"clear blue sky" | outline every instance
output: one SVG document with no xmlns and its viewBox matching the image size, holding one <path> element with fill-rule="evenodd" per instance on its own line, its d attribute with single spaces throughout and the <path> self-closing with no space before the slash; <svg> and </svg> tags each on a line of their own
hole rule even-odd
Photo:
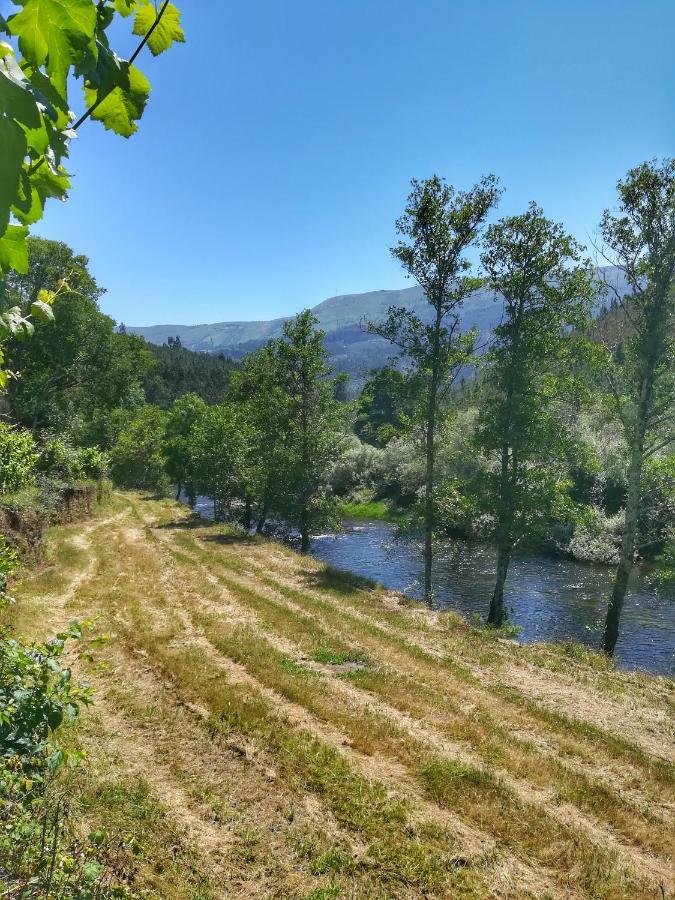
<svg viewBox="0 0 675 900">
<path fill-rule="evenodd" d="M 462 188 L 489 171 L 499 175 L 506 190 L 499 213 L 517 212 L 532 198 L 586 242 L 604 207 L 613 202 L 615 182 L 631 164 L 675 152 L 675 0 L 536 0 L 312 0 L 237 2 L 178 0 L 189 42 L 156 59 L 145 53 L 139 63 L 151 80 L 154 92 L 138 133 L 128 142 L 88 122 L 72 150 L 73 191 L 68 204 L 51 204 L 38 233 L 66 241 L 90 257 L 93 272 L 108 292 L 101 303 L 105 311 L 128 324 L 185 323 L 267 318 L 291 314 L 335 294 L 405 286 L 405 279 L 388 252 L 410 179 L 438 173 Z"/>
</svg>

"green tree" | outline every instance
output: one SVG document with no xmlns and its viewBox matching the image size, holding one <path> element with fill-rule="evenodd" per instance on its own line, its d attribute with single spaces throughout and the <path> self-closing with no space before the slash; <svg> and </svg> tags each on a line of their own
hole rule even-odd
<svg viewBox="0 0 675 900">
<path fill-rule="evenodd" d="M 165 431 L 165 448 L 166 470 L 169 477 L 176 486 L 176 500 L 180 498 L 183 487 L 187 487 L 189 495 L 194 496 L 194 488 L 189 484 L 190 474 L 192 433 L 195 426 L 200 420 L 207 407 L 203 400 L 195 394 L 186 394 L 174 402 L 167 415 Z"/>
<path fill-rule="evenodd" d="M 354 431 L 362 440 L 379 447 L 385 446 L 392 438 L 403 434 L 410 429 L 414 418 L 416 406 L 417 383 L 415 378 L 393 367 L 385 367 L 371 373 L 371 377 L 366 382 L 357 401 Z"/>
<path fill-rule="evenodd" d="M 474 350 L 475 332 L 460 333 L 460 311 L 466 297 L 480 286 L 480 279 L 465 274 L 472 268 L 465 252 L 476 240 L 488 214 L 496 203 L 500 193 L 495 176 L 486 176 L 469 191 L 458 191 L 435 176 L 424 181 L 413 180 L 404 215 L 395 224 L 401 239 L 391 252 L 402 264 L 408 276 L 413 277 L 422 288 L 430 307 L 428 322 L 404 308 L 391 308 L 384 324 L 370 324 L 368 329 L 392 342 L 410 362 L 419 384 L 424 423 L 423 444 L 425 462 L 424 507 L 424 594 L 428 603 L 432 598 L 432 566 L 435 517 L 434 500 L 436 443 L 442 399 L 453 381 L 470 360 Z"/>
<path fill-rule="evenodd" d="M 628 450 L 627 493 L 624 531 L 616 575 L 608 606 L 602 643 L 605 653 L 613 655 L 618 637 L 623 605 L 638 546 L 638 527 L 644 504 L 644 463 L 675 442 L 675 285 L 675 158 L 650 162 L 630 170 L 618 184 L 618 211 L 605 213 L 601 223 L 602 253 L 621 270 L 629 287 L 629 294 L 615 296 L 624 313 L 620 358 L 615 352 L 616 346 L 607 348 L 607 369 L 614 413 L 622 428 Z"/>
<path fill-rule="evenodd" d="M 249 458 L 246 423 L 240 410 L 233 404 L 204 407 L 191 430 L 190 439 L 190 464 L 187 477 L 197 492 L 212 499 L 215 521 L 222 520 L 235 502 L 247 496 L 249 491 L 247 462 Z"/>
<path fill-rule="evenodd" d="M 255 504 L 256 532 L 262 533 L 270 512 L 282 512 L 292 456 L 286 441 L 280 437 L 285 433 L 287 422 L 287 400 L 279 375 L 278 356 L 275 343 L 270 343 L 245 357 L 239 369 L 233 374 L 229 396 L 232 402 L 237 404 L 245 421 L 250 438 L 248 443 L 251 498 Z"/>
<path fill-rule="evenodd" d="M 148 405 L 141 407 L 136 413 L 127 413 L 127 419 L 117 437 L 117 441 L 110 452 L 112 477 L 116 484 L 125 487 L 161 491 L 168 485 L 165 469 L 165 442 L 166 412 L 156 407 Z"/>
<path fill-rule="evenodd" d="M 542 536 L 553 515 L 571 514 L 567 477 L 574 442 L 563 415 L 562 402 L 578 398 L 583 385 L 569 373 L 576 342 L 569 330 L 584 324 L 591 298 L 591 284 L 586 267 L 580 264 L 581 247 L 560 226 L 545 218 L 541 209 L 533 202 L 525 213 L 504 219 L 487 229 L 481 258 L 488 284 L 503 307 L 500 324 L 495 328 L 493 345 L 485 358 L 484 401 L 476 437 L 477 445 L 496 466 L 482 484 L 483 501 L 494 518 L 494 536 L 497 548 L 497 575 L 487 621 L 501 627 L 504 617 L 503 592 L 513 548 L 524 539 Z"/>
<path fill-rule="evenodd" d="M 312 528 L 330 518 L 334 504 L 327 491 L 328 469 L 342 442 L 342 415 L 344 407 L 335 397 L 336 381 L 328 364 L 324 343 L 324 333 L 316 328 L 318 321 L 309 310 L 284 323 L 283 337 L 272 343 L 278 381 L 282 392 L 283 428 L 276 439 L 284 442 L 288 455 L 288 464 L 281 513 L 286 520 L 300 531 L 302 552 L 309 550 L 309 538 Z"/>
</svg>

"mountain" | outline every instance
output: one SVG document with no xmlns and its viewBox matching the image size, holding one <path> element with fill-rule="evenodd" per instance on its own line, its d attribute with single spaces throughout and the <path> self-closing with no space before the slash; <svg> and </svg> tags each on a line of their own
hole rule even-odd
<svg viewBox="0 0 675 900">
<path fill-rule="evenodd" d="M 366 332 L 362 324 L 367 321 L 381 322 L 390 306 L 405 306 L 425 320 L 429 319 L 430 309 L 419 286 L 396 290 L 382 290 L 365 293 L 336 296 L 325 300 L 312 308 L 326 334 L 325 345 L 336 369 L 359 379 L 369 370 L 383 365 L 396 353 L 390 344 L 381 338 Z M 183 347 L 198 351 L 223 354 L 238 359 L 260 346 L 269 339 L 280 336 L 285 318 L 266 321 L 247 321 L 194 325 L 169 324 L 144 327 L 127 326 L 127 331 L 144 337 L 148 342 L 162 345 L 171 337 L 179 336 Z M 465 301 L 461 316 L 463 331 L 476 325 L 483 341 L 499 321 L 501 306 L 488 289 L 480 289 Z M 608 267 L 598 270 L 598 275 L 621 292 L 626 291 L 618 270 Z"/>
</svg>

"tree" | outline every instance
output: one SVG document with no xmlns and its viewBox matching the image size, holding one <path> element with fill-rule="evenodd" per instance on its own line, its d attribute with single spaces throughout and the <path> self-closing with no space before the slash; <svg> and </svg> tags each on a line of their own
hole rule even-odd
<svg viewBox="0 0 675 900">
<path fill-rule="evenodd" d="M 615 296 L 623 311 L 624 334 L 621 340 L 622 353 L 620 358 L 608 346 L 607 369 L 613 410 L 622 428 L 628 450 L 627 492 L 624 529 L 618 566 L 608 606 L 602 642 L 604 653 L 613 655 L 618 637 L 623 605 L 637 550 L 638 525 L 644 505 L 643 479 L 645 463 L 675 441 L 675 238 L 675 158 L 645 163 L 629 171 L 624 179 L 618 182 L 619 203 L 617 212 L 606 211 L 601 222 L 602 254 L 620 269 L 629 287 L 628 294 Z"/>
<path fill-rule="evenodd" d="M 278 358 L 275 343 L 271 342 L 263 347 L 247 355 L 238 370 L 233 373 L 229 396 L 230 401 L 238 405 L 250 434 L 248 467 L 250 474 L 251 496 L 256 506 L 256 532 L 261 534 L 271 512 L 283 513 L 289 472 L 291 468 L 291 454 L 287 441 L 279 438 L 287 431 L 287 400 L 279 374 Z"/>
<path fill-rule="evenodd" d="M 212 499 L 215 521 L 221 520 L 234 501 L 239 500 L 246 495 L 248 488 L 246 463 L 248 458 L 247 435 L 244 419 L 234 403 L 204 408 L 191 430 L 190 441 L 190 462 L 188 476 L 196 491 Z"/>
<path fill-rule="evenodd" d="M 76 255 L 63 243 L 30 237 L 30 264 L 26 274 L 9 273 L 6 292 L 19 309 L 28 310 L 35 296 L 45 292 L 51 293 L 55 320 L 47 323 L 27 342 L 12 336 L 7 345 L 7 357 L 10 368 L 21 371 L 21 377 L 9 382 L 8 395 L 12 414 L 17 421 L 35 430 L 47 430 L 59 433 L 76 430 L 80 422 L 91 419 L 95 410 L 109 410 L 119 406 L 133 406 L 143 401 L 142 379 L 155 362 L 142 339 L 132 335 L 116 333 L 113 320 L 99 312 L 98 301 L 104 292 L 89 272 L 87 257 Z"/>
<path fill-rule="evenodd" d="M 168 475 L 176 485 L 176 500 L 180 498 L 182 489 L 187 486 L 189 494 L 194 495 L 194 487 L 189 484 L 191 457 L 191 447 L 192 431 L 203 415 L 207 407 L 203 400 L 195 394 L 186 394 L 174 402 L 167 416 L 165 431 L 165 447 L 166 469 Z"/>
<path fill-rule="evenodd" d="M 482 499 L 494 520 L 494 536 L 497 548 L 496 580 L 487 622 L 500 627 L 504 618 L 503 590 L 513 549 L 521 540 L 542 535 L 554 515 L 571 514 L 566 476 L 574 442 L 565 421 L 560 401 L 579 398 L 582 385 L 572 376 L 570 363 L 576 343 L 570 329 L 584 324 L 591 297 L 591 283 L 585 267 L 579 263 L 582 249 L 560 226 L 545 218 L 541 209 L 533 202 L 525 213 L 504 219 L 487 228 L 481 259 L 489 285 L 503 309 L 500 324 L 494 329 L 494 343 L 485 358 L 484 402 L 475 443 L 497 466 L 481 485 Z"/>
<path fill-rule="evenodd" d="M 371 377 L 366 382 L 357 401 L 357 411 L 354 428 L 355 432 L 361 439 L 382 448 L 394 437 L 404 434 L 411 426 L 414 417 L 417 386 L 415 379 L 393 367 L 384 367 L 371 373 Z"/>
<path fill-rule="evenodd" d="M 500 193 L 495 176 L 486 176 L 469 191 L 458 191 L 436 176 L 424 181 L 413 180 L 405 211 L 395 225 L 402 238 L 391 253 L 400 261 L 409 277 L 413 277 L 422 288 L 430 307 L 430 320 L 426 321 L 404 308 L 391 308 L 384 324 L 369 324 L 369 330 L 396 344 L 410 362 L 421 387 L 420 394 L 424 422 L 423 445 L 425 461 L 424 508 L 424 595 L 428 603 L 432 601 L 432 565 L 435 516 L 434 503 L 436 438 L 441 401 L 455 378 L 471 358 L 475 343 L 474 332 L 460 334 L 460 312 L 465 298 L 480 286 L 480 280 L 466 274 L 472 266 L 464 254 L 476 239 L 488 214 L 497 201 Z"/>
<path fill-rule="evenodd" d="M 335 397 L 336 379 L 331 377 L 332 369 L 327 365 L 324 344 L 324 333 L 316 328 L 318 320 L 308 309 L 283 325 L 283 337 L 271 343 L 278 382 L 282 392 L 283 430 L 276 439 L 284 442 L 289 457 L 283 495 L 283 517 L 300 530 L 302 552 L 309 550 L 309 538 L 312 528 L 330 517 L 333 505 L 326 489 L 329 464 L 335 457 L 341 442 L 341 418 L 343 406 Z"/>
<path fill-rule="evenodd" d="M 117 440 L 110 453 L 112 478 L 119 486 L 151 490 L 163 490 L 166 486 L 165 457 L 164 453 L 165 447 L 164 438 L 166 423 L 166 412 L 156 407 L 146 405 L 134 413 L 127 413 L 126 420 L 118 433 Z"/>
</svg>

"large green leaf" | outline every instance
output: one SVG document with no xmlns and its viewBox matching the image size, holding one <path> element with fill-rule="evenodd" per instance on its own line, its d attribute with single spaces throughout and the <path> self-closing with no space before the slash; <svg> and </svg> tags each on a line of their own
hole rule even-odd
<svg viewBox="0 0 675 900">
<path fill-rule="evenodd" d="M 0 271 L 5 273 L 12 269 L 24 275 L 28 270 L 28 248 L 26 240 L 28 232 L 28 228 L 24 226 L 9 225 L 0 240 Z"/>
<path fill-rule="evenodd" d="M 102 122 L 106 128 L 126 137 L 130 137 L 137 129 L 136 121 L 141 118 L 150 93 L 150 83 L 142 73 L 134 66 L 128 66 L 129 88 L 117 87 L 109 93 L 92 114 L 92 118 Z M 85 89 L 85 99 L 88 107 L 92 107 L 97 101 L 100 91 L 88 86 Z"/>
<path fill-rule="evenodd" d="M 163 12 L 160 22 L 154 30 L 148 41 L 148 45 L 154 57 L 166 51 L 175 42 L 185 42 L 185 36 L 180 24 L 180 12 L 171 2 Z M 135 35 L 146 36 L 158 18 L 158 12 L 153 4 L 149 3 L 137 7 L 133 31 Z"/>
<path fill-rule="evenodd" d="M 10 209 L 16 198 L 22 168 L 27 149 L 26 137 L 19 125 L 10 119 L 0 115 L 0 235 L 4 232 L 9 220 Z"/>
<path fill-rule="evenodd" d="M 23 10 L 9 18 L 8 22 L 11 33 L 18 36 L 21 51 L 28 61 L 38 67 L 45 65 L 48 74 L 61 94 L 65 96 L 67 74 L 70 66 L 94 61 L 96 57 L 95 37 L 96 23 L 96 5 L 89 0 L 25 0 Z"/>
<path fill-rule="evenodd" d="M 0 61 L 0 111 L 31 128 L 37 128 L 41 125 L 40 113 L 30 84 L 11 53 L 6 55 Z"/>
</svg>

